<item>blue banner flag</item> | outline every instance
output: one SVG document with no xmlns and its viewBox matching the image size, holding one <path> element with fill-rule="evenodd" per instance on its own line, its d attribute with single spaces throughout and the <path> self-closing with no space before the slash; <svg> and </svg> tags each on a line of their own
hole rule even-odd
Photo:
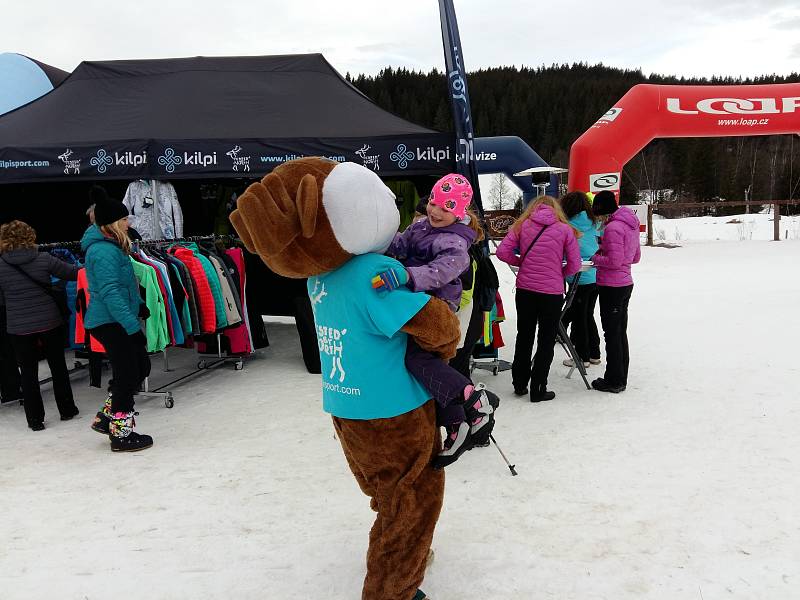
<svg viewBox="0 0 800 600">
<path fill-rule="evenodd" d="M 456 168 L 458 173 L 467 177 L 472 184 L 474 193 L 473 201 L 482 218 L 483 212 L 474 147 L 474 131 L 467 83 L 467 79 L 456 16 L 452 0 L 439 0 L 440 16 L 448 85 L 454 119 L 456 139 Z"/>
</svg>

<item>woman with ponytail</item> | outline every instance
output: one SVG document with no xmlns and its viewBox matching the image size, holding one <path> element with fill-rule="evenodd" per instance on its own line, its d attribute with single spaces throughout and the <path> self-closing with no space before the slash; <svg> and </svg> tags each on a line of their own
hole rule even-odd
<svg viewBox="0 0 800 600">
<path fill-rule="evenodd" d="M 131 247 L 128 235 L 128 211 L 122 203 L 109 197 L 101 187 L 95 186 L 91 191 L 94 204 L 94 223 L 85 232 L 81 244 L 86 256 L 86 269 L 90 298 L 85 321 L 86 330 L 103 345 L 112 368 L 109 397 L 92 424 L 92 429 L 109 436 L 112 451 L 137 451 L 153 446 L 152 437 L 134 432 L 134 395 L 150 372 L 150 363 L 146 348 L 146 340 L 141 328 L 140 318 L 148 316 L 139 293 L 139 286 L 134 274 L 129 256 Z"/>
<path fill-rule="evenodd" d="M 512 226 L 495 253 L 498 259 L 518 268 L 516 284 L 517 333 L 512 370 L 512 381 L 515 394 L 521 396 L 528 394 L 528 384 L 531 383 L 530 396 L 531 403 L 555 399 L 555 393 L 547 390 L 547 381 L 552 361 L 564 295 L 564 278 L 577 273 L 582 265 L 577 238 L 578 232 L 570 225 L 557 200 L 549 196 L 542 196 L 533 201 Z M 530 360 L 538 327 L 538 337 L 535 356 Z"/>
</svg>

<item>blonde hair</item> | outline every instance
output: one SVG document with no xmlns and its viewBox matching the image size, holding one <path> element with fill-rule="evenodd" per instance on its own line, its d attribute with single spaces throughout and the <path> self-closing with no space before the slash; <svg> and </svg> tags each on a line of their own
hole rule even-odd
<svg viewBox="0 0 800 600">
<path fill-rule="evenodd" d="M 512 226 L 511 229 L 517 233 L 519 233 L 524 222 L 542 205 L 550 207 L 553 211 L 557 220 L 569 226 L 573 231 L 576 237 L 581 237 L 582 235 L 568 220 L 558 200 L 550 196 L 540 196 L 529 204 L 525 210 L 517 219 Z"/>
<path fill-rule="evenodd" d="M 469 221 L 466 226 L 470 227 L 476 234 L 476 238 L 475 242 L 479 242 L 483 240 L 485 236 L 484 230 L 481 224 L 480 218 L 474 210 L 470 208 L 466 208 L 466 213 L 469 217 Z"/>
<path fill-rule="evenodd" d="M 125 217 L 107 225 L 100 226 L 100 229 L 103 234 L 116 240 L 125 254 L 130 254 L 131 248 L 131 244 L 126 230 L 122 229 L 121 222 L 128 217 Z"/>
<path fill-rule="evenodd" d="M 24 222 L 15 220 L 1 226 L 0 229 L 0 253 L 4 253 L 18 249 L 31 249 L 36 248 L 36 232 L 31 226 Z"/>
</svg>

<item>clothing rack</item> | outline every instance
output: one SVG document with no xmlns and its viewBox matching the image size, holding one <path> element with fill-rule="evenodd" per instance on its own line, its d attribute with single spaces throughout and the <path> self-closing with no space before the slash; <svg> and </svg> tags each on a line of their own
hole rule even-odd
<svg viewBox="0 0 800 600">
<path fill-rule="evenodd" d="M 243 369 L 244 355 L 222 356 L 221 333 L 217 333 L 217 354 L 201 354 L 195 349 L 198 360 L 197 369 L 165 384 L 152 391 L 149 390 L 149 377 L 144 380 L 142 390 L 134 396 L 138 398 L 161 398 L 167 408 L 172 408 L 174 404 L 174 398 L 172 392 L 166 389 L 199 374 L 232 361 L 236 371 Z M 227 234 L 208 234 L 210 235 L 188 236 L 172 239 L 136 240 L 131 243 L 133 248 L 142 248 L 175 245 L 184 243 L 221 241 L 235 244 L 240 242 L 238 237 Z M 39 244 L 38 249 L 44 252 L 57 249 L 66 249 L 81 252 L 81 241 L 68 241 Z M 162 351 L 164 362 L 164 372 L 170 371 L 166 348 Z M 85 366 L 76 362 L 76 367 L 72 372 L 77 371 Z"/>
<path fill-rule="evenodd" d="M 242 370 L 244 357 L 239 355 L 229 356 L 222 356 L 221 334 L 217 332 L 217 354 L 202 354 L 195 350 L 198 361 L 196 370 L 175 379 L 153 390 L 149 390 L 149 378 L 144 379 L 142 391 L 135 395 L 139 398 L 162 398 L 166 407 L 171 409 L 174 405 L 174 398 L 171 391 L 166 389 L 206 371 L 233 361 L 235 370 Z M 235 242 L 239 241 L 237 237 L 231 235 L 211 234 L 198 236 L 185 236 L 181 238 L 173 239 L 147 240 L 138 240 L 133 243 L 133 247 L 153 247 L 175 245 L 186 243 L 209 241 L 222 241 Z M 167 349 L 162 350 L 164 362 L 164 372 L 170 372 Z"/>
<path fill-rule="evenodd" d="M 185 243 L 188 242 L 217 241 L 240 242 L 239 238 L 235 236 L 227 234 L 209 234 L 211 235 L 189 236 L 185 236 L 181 238 L 169 239 L 147 240 L 135 240 L 133 244 L 143 247 Z M 38 244 L 39 251 L 47 251 L 55 249 L 81 250 L 81 241 L 65 241 L 63 242 L 57 242 Z"/>
<path fill-rule="evenodd" d="M 68 242 L 56 242 L 52 243 L 38 244 L 39 251 L 47 251 L 55 249 L 77 250 L 80 251 L 81 249 L 81 245 L 80 241 L 72 241 Z"/>
</svg>

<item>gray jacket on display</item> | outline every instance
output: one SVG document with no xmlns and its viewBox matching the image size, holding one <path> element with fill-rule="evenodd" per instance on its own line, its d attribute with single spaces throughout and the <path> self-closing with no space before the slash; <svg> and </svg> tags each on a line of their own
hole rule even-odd
<svg viewBox="0 0 800 600">
<path fill-rule="evenodd" d="M 24 335 L 51 330 L 63 324 L 63 320 L 53 299 L 43 288 L 29 279 L 25 274 L 47 287 L 51 284 L 51 275 L 64 280 L 76 280 L 79 267 L 62 261 L 47 253 L 41 253 L 36 249 L 17 249 L 0 255 L 0 291 L 7 315 L 7 333 L 15 335 Z M 12 264 L 26 273 L 20 273 Z"/>
<path fill-rule="evenodd" d="M 157 182 L 154 199 L 152 180 L 139 180 L 130 183 L 123 199 L 123 203 L 129 211 L 129 224 L 139 232 L 144 240 L 161 239 L 175 239 L 183 236 L 183 216 L 175 188 L 168 182 Z M 157 209 L 158 215 L 154 214 Z"/>
</svg>

